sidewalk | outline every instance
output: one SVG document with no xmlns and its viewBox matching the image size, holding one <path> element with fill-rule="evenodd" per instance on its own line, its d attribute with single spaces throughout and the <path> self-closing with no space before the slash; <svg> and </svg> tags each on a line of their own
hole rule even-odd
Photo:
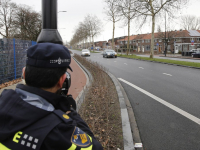
<svg viewBox="0 0 200 150">
<path fill-rule="evenodd" d="M 74 60 L 72 57 L 71 62 L 71 64 L 70 65 L 73 71 L 74 72 L 69 71 L 69 72 L 71 75 L 71 86 L 68 93 L 72 95 L 75 100 L 77 98 L 79 94 L 83 89 L 86 84 L 87 79 L 83 71 L 79 66 Z M 4 89 L 11 89 L 15 90 L 17 84 L 16 84 L 9 86 L 2 89 L 0 89 L 0 95 Z M 17 83 L 20 84 L 22 84 L 22 82 Z"/>
</svg>

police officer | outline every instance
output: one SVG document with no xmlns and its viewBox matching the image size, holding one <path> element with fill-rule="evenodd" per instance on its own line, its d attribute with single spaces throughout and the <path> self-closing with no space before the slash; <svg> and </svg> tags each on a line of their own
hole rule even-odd
<svg viewBox="0 0 200 150">
<path fill-rule="evenodd" d="M 25 79 L 26 85 L 20 84 L 17 85 L 16 90 L 4 90 L 1 95 L 0 100 L 0 150 L 77 150 L 101 150 L 103 149 L 100 143 L 95 138 L 93 134 L 85 122 L 81 118 L 77 112 L 71 107 L 74 101 L 71 96 L 64 96 L 60 94 L 62 90 L 65 81 L 68 80 L 67 75 L 67 69 L 71 69 L 70 65 L 71 61 L 71 57 L 67 48 L 60 44 L 46 43 L 40 43 L 27 49 L 27 56 L 26 67 L 23 76 Z M 69 86 L 66 83 L 65 86 Z"/>
</svg>

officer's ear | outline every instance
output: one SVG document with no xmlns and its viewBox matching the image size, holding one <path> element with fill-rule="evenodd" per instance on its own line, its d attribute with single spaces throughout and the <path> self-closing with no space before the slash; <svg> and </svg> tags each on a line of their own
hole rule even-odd
<svg viewBox="0 0 200 150">
<path fill-rule="evenodd" d="M 25 81 L 25 71 L 26 67 L 25 66 L 22 70 L 22 74 L 21 79 L 22 77 L 22 83 L 25 84 L 26 84 Z"/>
<path fill-rule="evenodd" d="M 25 71 L 26 67 L 23 67 L 22 72 L 22 79 L 25 79 Z"/>
<path fill-rule="evenodd" d="M 61 88 L 62 88 L 64 82 L 66 78 L 66 74 L 64 73 L 60 78 L 57 84 L 58 87 Z"/>
</svg>

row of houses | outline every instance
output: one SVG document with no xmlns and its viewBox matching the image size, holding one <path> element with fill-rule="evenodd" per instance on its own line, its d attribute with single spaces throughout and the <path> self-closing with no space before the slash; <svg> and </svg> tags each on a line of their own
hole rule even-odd
<svg viewBox="0 0 200 150">
<path fill-rule="evenodd" d="M 164 52 L 165 48 L 166 47 L 168 51 L 174 52 L 176 53 L 184 51 L 188 51 L 192 49 L 195 49 L 200 48 L 200 30 L 180 30 L 178 31 L 174 30 L 176 31 L 159 32 L 154 34 L 154 43 L 155 43 L 154 47 L 154 51 L 156 51 L 160 53 Z M 130 50 L 137 52 L 149 52 L 151 48 L 151 35 L 152 34 L 148 33 L 147 34 L 143 34 L 133 35 L 130 36 L 129 39 Z M 119 37 L 114 39 L 115 49 L 122 49 L 127 48 L 128 42 L 128 36 L 122 36 L 124 37 Z M 95 47 L 99 47 L 103 49 L 106 48 L 111 48 L 112 43 L 112 39 L 109 39 L 107 43 L 107 41 L 99 41 L 94 43 Z"/>
</svg>

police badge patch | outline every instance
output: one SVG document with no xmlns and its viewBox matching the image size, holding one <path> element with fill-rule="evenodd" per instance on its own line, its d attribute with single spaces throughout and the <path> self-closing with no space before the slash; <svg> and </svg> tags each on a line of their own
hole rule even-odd
<svg viewBox="0 0 200 150">
<path fill-rule="evenodd" d="M 71 142 L 78 146 L 83 147 L 88 147 L 91 143 L 89 136 L 79 128 L 77 127 L 75 127 L 74 131 L 71 138 Z"/>
</svg>

